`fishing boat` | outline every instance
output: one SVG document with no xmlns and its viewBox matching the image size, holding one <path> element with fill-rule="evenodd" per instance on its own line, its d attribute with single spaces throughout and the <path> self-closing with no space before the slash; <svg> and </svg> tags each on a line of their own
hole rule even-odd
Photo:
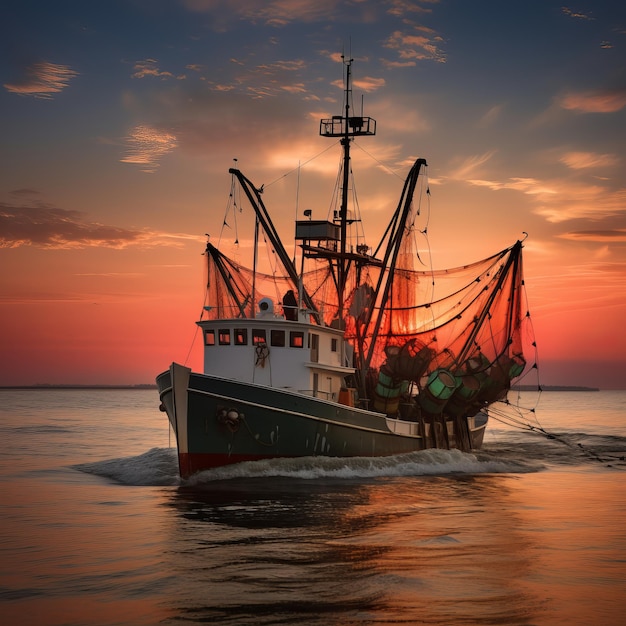
<svg viewBox="0 0 626 626">
<path fill-rule="evenodd" d="M 320 135 L 336 140 L 341 152 L 336 201 L 325 219 L 313 219 L 311 210 L 295 221 L 295 254 L 289 255 L 263 201 L 263 187 L 257 187 L 236 167 L 231 168 L 231 200 L 238 193 L 250 206 L 254 221 L 254 252 L 248 265 L 228 256 L 208 240 L 205 252 L 207 267 L 206 302 L 198 326 L 203 337 L 204 365 L 202 373 L 176 362 L 157 377 L 161 410 L 166 412 L 176 437 L 181 478 L 223 465 L 282 457 L 378 457 L 435 448 L 469 450 L 481 447 L 492 404 L 505 400 L 511 385 L 527 368 L 522 342 L 524 333 L 522 240 L 484 259 L 441 272 L 423 264 L 417 240 L 421 196 L 429 196 L 426 159 L 418 158 L 411 167 L 382 237 L 375 247 L 368 244 L 362 235 L 361 220 L 351 197 L 351 147 L 354 139 L 376 135 L 376 120 L 353 112 L 351 61 L 344 59 L 345 94 L 342 114 L 320 121 Z M 258 263 L 258 242 L 265 239 L 277 261 L 269 272 Z"/>
</svg>

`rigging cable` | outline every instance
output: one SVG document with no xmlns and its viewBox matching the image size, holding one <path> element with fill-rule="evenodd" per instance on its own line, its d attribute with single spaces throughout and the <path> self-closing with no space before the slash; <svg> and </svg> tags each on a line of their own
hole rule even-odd
<svg viewBox="0 0 626 626">
<path fill-rule="evenodd" d="M 283 174 L 271 182 L 264 185 L 265 188 L 269 187 L 297 171 L 298 171 L 309 163 L 318 158 L 326 152 L 335 146 L 338 142 L 334 142 L 325 149 L 320 152 L 307 160 L 303 164 L 299 163 L 297 167 Z"/>
<path fill-rule="evenodd" d="M 604 458 L 578 441 L 575 445 L 569 441 L 562 435 L 551 432 L 541 426 L 536 416 L 535 408 L 525 410 L 531 413 L 535 414 L 536 425 L 523 421 L 522 409 L 518 404 L 514 404 L 507 400 L 501 403 L 518 410 L 519 418 L 509 414 L 503 409 L 492 405 L 489 409 L 489 417 L 503 424 L 543 436 L 548 439 L 555 441 L 571 449 L 577 450 L 586 456 L 611 468 L 615 467 L 612 462 L 626 460 L 625 456 L 621 456 L 605 455 Z M 538 389 L 540 395 L 542 391 L 540 386 Z"/>
<path fill-rule="evenodd" d="M 400 179 L 400 180 L 404 180 L 403 176 L 402 176 L 380 161 L 364 148 L 355 140 L 352 145 L 358 148 L 373 160 L 381 166 L 384 170 Z"/>
<path fill-rule="evenodd" d="M 231 185 L 223 220 L 222 225 L 218 239 L 218 246 L 219 248 L 225 227 L 231 228 L 230 224 L 228 224 L 228 217 L 232 209 L 235 226 L 235 243 L 238 244 L 237 211 L 238 208 L 240 213 L 243 210 L 238 202 L 238 190 L 239 188 L 236 184 L 234 173 L 231 177 Z M 237 164 L 237 159 L 234 159 L 236 167 Z"/>
</svg>

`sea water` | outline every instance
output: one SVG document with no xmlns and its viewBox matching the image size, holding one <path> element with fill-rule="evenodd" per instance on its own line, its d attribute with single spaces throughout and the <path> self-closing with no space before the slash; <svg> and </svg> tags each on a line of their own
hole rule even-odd
<svg viewBox="0 0 626 626">
<path fill-rule="evenodd" d="M 626 616 L 626 391 L 543 392 L 531 429 L 492 420 L 480 453 L 434 450 L 382 459 L 303 459 L 244 464 L 203 473 L 186 482 L 179 481 L 173 437 L 154 390 L 56 390 L 0 390 L 0 624 L 15 625 L 267 624 L 342 625 L 430 624 L 435 625 L 622 625 Z M 523 393 L 520 401 L 534 407 L 536 395 Z"/>
</svg>

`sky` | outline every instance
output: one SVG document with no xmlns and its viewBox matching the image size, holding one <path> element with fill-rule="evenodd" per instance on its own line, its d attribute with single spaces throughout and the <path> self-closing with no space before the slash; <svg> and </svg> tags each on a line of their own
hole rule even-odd
<svg viewBox="0 0 626 626">
<path fill-rule="evenodd" d="M 426 158 L 431 192 L 429 239 L 435 269 L 465 264 L 494 253 L 524 237 L 526 288 L 537 345 L 540 384 L 626 388 L 626 10 L 620 0 L 530 0 L 516 3 L 488 0 L 109 0 L 105 2 L 9 0 L 0 25 L 0 122 L 2 126 L 0 187 L 0 385 L 61 384 L 146 384 L 175 360 L 200 369 L 202 348 L 195 323 L 204 306 L 204 235 L 233 237 L 234 225 L 223 228 L 233 162 L 258 186 L 265 184 L 264 200 L 286 240 L 293 232 L 294 207 L 312 209 L 314 218 L 325 219 L 339 158 L 333 140 L 319 136 L 319 119 L 342 113 L 342 54 L 353 59 L 354 102 L 377 121 L 377 136 L 358 138 L 352 153 L 361 213 L 372 224 L 371 241 L 396 205 L 412 160 Z"/>
</svg>

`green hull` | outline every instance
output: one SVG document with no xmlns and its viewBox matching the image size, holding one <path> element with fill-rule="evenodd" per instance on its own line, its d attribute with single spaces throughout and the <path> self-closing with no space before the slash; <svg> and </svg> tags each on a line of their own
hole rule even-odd
<svg viewBox="0 0 626 626">
<path fill-rule="evenodd" d="M 161 374 L 157 380 L 163 408 L 167 413 L 177 437 L 181 477 L 185 478 L 197 472 L 219 466 L 246 461 L 282 457 L 306 457 L 320 455 L 337 457 L 372 456 L 387 456 L 436 447 L 437 441 L 429 427 L 416 422 L 389 419 L 384 415 L 284 390 L 193 373 L 187 368 L 174 364 L 170 370 Z M 473 447 L 481 447 L 485 424 L 470 430 Z"/>
</svg>

